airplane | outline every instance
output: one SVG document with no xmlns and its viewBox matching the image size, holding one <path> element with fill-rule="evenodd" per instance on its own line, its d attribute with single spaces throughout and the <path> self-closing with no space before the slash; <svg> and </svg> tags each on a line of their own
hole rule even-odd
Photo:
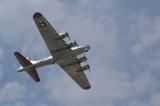
<svg viewBox="0 0 160 106">
<path fill-rule="evenodd" d="M 34 61 L 29 58 L 27 58 L 24 56 L 19 52 L 14 52 L 14 54 L 18 61 L 21 65 L 19 69 L 18 68 L 18 72 L 27 72 L 32 79 L 37 82 L 40 82 L 40 79 L 38 74 L 36 68 L 42 67 L 47 65 L 56 64 L 57 64 L 71 77 L 82 89 L 87 90 L 91 88 L 91 86 L 84 72 L 86 70 L 90 70 L 90 68 L 88 64 L 86 62 L 87 58 L 85 56 L 81 56 L 90 49 L 90 46 L 86 45 L 87 46 L 79 46 L 76 42 L 72 42 L 66 43 L 65 38 L 68 38 L 70 41 L 70 38 L 68 32 L 66 32 L 58 34 L 56 31 L 45 18 L 40 12 L 36 12 L 33 16 L 33 19 L 44 41 L 51 55 L 51 56 L 48 57 L 37 61 Z"/>
</svg>

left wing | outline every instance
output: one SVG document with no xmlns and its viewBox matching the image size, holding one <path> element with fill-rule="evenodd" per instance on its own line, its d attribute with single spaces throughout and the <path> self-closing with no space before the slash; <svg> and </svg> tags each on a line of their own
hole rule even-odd
<svg viewBox="0 0 160 106">
<path fill-rule="evenodd" d="M 39 30 L 43 39 L 44 39 L 45 43 L 49 50 L 52 55 L 59 49 L 62 48 L 64 48 L 66 43 L 65 44 L 64 40 L 56 40 L 59 36 L 59 35 L 55 30 L 42 15 L 42 14 L 37 12 L 37 13 L 34 14 L 33 17 L 34 20 L 37 26 L 37 27 Z"/>
</svg>

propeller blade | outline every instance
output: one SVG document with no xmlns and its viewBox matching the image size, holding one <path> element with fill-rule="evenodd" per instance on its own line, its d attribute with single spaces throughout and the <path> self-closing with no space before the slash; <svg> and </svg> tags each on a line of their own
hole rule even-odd
<svg viewBox="0 0 160 106">
<path fill-rule="evenodd" d="M 69 40 L 70 40 L 70 37 L 68 32 L 66 32 L 66 34 Z"/>
<path fill-rule="evenodd" d="M 72 43 L 76 46 L 78 46 L 77 42 L 75 41 Z"/>
<path fill-rule="evenodd" d="M 88 64 L 88 69 L 90 73 L 90 66 Z"/>
</svg>

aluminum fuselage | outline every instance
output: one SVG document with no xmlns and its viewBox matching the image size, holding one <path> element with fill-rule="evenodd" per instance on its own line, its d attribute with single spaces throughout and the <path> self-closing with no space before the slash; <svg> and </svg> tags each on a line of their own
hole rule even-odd
<svg viewBox="0 0 160 106">
<path fill-rule="evenodd" d="M 56 59 L 55 61 L 55 58 L 53 56 L 49 56 L 49 57 L 36 61 L 31 60 L 29 61 L 33 64 L 31 65 L 27 65 L 29 66 L 23 67 L 21 66 L 18 70 L 18 72 L 29 71 L 30 71 L 30 69 L 34 67 L 35 68 L 37 68 L 45 66 L 52 64 L 54 64 L 58 61 L 60 61 Z M 70 54 L 79 55 L 83 53 L 86 52 L 90 49 L 89 46 L 75 46 L 77 47 L 72 47 L 71 50 L 72 53 Z M 63 58 L 64 60 L 65 56 L 65 54 Z"/>
</svg>

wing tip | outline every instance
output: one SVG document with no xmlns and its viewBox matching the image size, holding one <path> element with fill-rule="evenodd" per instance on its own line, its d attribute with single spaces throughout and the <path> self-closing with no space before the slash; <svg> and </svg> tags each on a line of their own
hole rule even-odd
<svg viewBox="0 0 160 106">
<path fill-rule="evenodd" d="M 39 78 L 34 81 L 39 82 L 40 82 L 40 78 Z"/>
<path fill-rule="evenodd" d="M 14 53 L 15 55 L 20 53 L 16 51 Z"/>
<path fill-rule="evenodd" d="M 17 56 L 22 55 L 17 51 L 13 53 L 15 54 L 13 55 Z"/>
<path fill-rule="evenodd" d="M 33 18 L 35 19 L 41 17 L 43 15 L 39 12 L 35 12 L 37 13 L 34 13 Z"/>
<path fill-rule="evenodd" d="M 92 87 L 90 85 L 86 87 L 83 88 L 86 90 L 88 90 Z"/>
</svg>

